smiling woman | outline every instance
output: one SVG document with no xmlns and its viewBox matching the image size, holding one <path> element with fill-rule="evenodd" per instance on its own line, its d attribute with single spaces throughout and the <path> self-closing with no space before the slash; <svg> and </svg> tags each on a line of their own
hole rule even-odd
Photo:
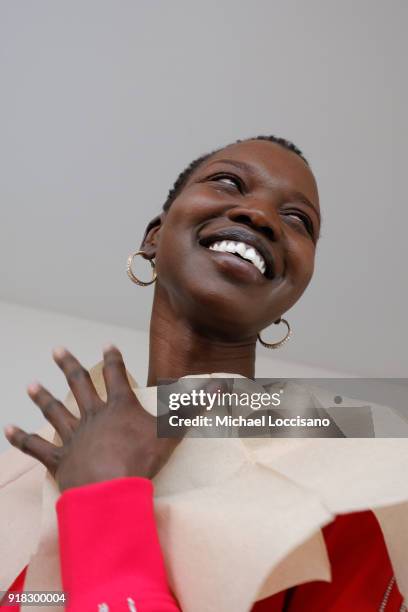
<svg viewBox="0 0 408 612">
<path fill-rule="evenodd" d="M 254 359 L 249 357 L 254 348 L 258 332 L 279 319 L 300 297 L 309 283 L 313 274 L 315 251 L 320 229 L 319 198 L 314 176 L 297 148 L 283 139 L 260 137 L 231 145 L 196 160 L 180 175 L 163 208 L 163 213 L 150 222 L 141 246 L 146 258 L 155 259 L 156 272 L 161 281 L 156 284 L 152 323 L 154 331 L 156 313 L 161 320 L 163 311 L 170 327 L 173 311 L 181 312 L 194 328 L 205 330 L 205 334 L 226 342 L 226 346 L 209 346 L 209 363 L 214 357 L 220 366 L 231 350 L 231 343 L 246 346 L 246 358 L 241 373 L 246 376 L 254 376 Z M 161 335 L 167 346 L 172 337 L 167 328 Z M 149 369 L 149 385 L 154 383 L 154 370 Z"/>
<path fill-rule="evenodd" d="M 60 557 L 62 585 L 69 595 L 68 609 L 74 612 L 126 610 L 158 612 L 168 610 L 235 612 L 267 612 L 400 610 L 403 604 L 381 530 L 368 502 L 363 511 L 334 518 L 323 503 L 315 506 L 315 494 L 264 468 L 254 473 L 244 469 L 249 450 L 231 440 L 204 440 L 206 446 L 188 444 L 189 440 L 158 438 L 156 432 L 156 386 L 161 379 L 179 379 L 189 375 L 254 377 L 256 343 L 263 328 L 286 320 L 281 317 L 299 300 L 312 278 L 321 222 L 318 191 L 313 173 L 299 149 L 284 139 L 263 136 L 233 143 L 199 158 L 180 174 L 159 214 L 147 226 L 138 253 L 149 260 L 154 270 L 154 296 L 151 320 L 147 388 L 137 390 L 130 384 L 119 349 L 107 346 L 99 379 L 91 375 L 66 348 L 56 350 L 53 357 L 67 379 L 77 406 L 64 406 L 37 382 L 27 392 L 59 435 L 45 439 L 10 425 L 5 434 L 12 445 L 33 458 L 30 469 L 40 461 L 54 478 L 45 499 L 57 499 L 59 548 L 51 514 L 45 515 L 39 547 L 28 568 L 15 563 L 21 573 L 9 590 L 60 584 L 52 561 Z M 162 493 L 162 540 L 166 545 L 167 577 L 156 530 L 151 479 Z M 305 440 L 295 447 L 299 466 L 318 451 Z M 201 551 L 193 577 L 181 580 L 191 550 Z M 216 592 L 216 582 L 223 579 L 217 556 L 223 558 L 222 572 L 234 567 L 235 585 L 227 582 Z M 216 542 L 199 534 L 206 520 L 217 532 Z M 306 542 L 295 572 L 291 553 Z M 25 486 L 17 472 L 9 477 L 20 492 Z M 325 462 L 337 460 L 334 447 L 326 446 Z M 239 457 L 235 480 L 230 481 L 234 457 Z M 137 279 L 129 267 L 128 274 L 138 285 L 147 285 Z M 203 584 L 209 591 L 200 598 L 197 594 Z M 326 550 L 331 562 L 332 580 L 327 565 Z M 289 558 L 286 575 L 280 563 Z M 277 349 L 289 335 L 269 347 Z M 319 483 L 320 463 L 313 473 Z M 216 511 L 221 498 L 226 510 Z M 187 589 L 196 583 L 195 596 Z M 182 481 L 187 495 L 181 497 Z M 190 514 L 193 499 L 199 500 Z"/>
</svg>

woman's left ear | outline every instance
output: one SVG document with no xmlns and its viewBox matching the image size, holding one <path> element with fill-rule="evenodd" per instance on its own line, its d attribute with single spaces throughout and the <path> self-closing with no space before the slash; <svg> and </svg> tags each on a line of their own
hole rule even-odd
<svg viewBox="0 0 408 612">
<path fill-rule="evenodd" d="M 139 250 L 142 250 L 146 255 L 146 259 L 152 259 L 156 256 L 158 234 L 159 234 L 165 216 L 165 212 L 162 213 L 153 218 L 149 223 L 146 228 Z"/>
</svg>

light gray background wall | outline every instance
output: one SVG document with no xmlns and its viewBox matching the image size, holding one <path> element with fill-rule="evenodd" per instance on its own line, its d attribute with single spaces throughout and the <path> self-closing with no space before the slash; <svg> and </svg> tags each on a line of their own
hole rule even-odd
<svg viewBox="0 0 408 612">
<path fill-rule="evenodd" d="M 45 348 L 38 336 L 41 330 L 53 330 L 50 346 L 65 341 L 73 348 L 78 335 L 66 335 L 71 325 L 48 326 L 56 313 L 95 322 L 96 328 L 85 322 L 80 334 L 85 358 L 92 358 L 119 327 L 118 338 L 146 339 L 152 290 L 133 287 L 124 273 L 127 253 L 138 246 L 146 223 L 158 212 L 176 175 L 195 155 L 232 140 L 260 133 L 275 133 L 296 141 L 310 160 L 319 184 L 324 222 L 317 256 L 315 277 L 302 299 L 287 315 L 294 329 L 294 339 L 277 355 L 260 348 L 259 353 L 274 371 L 276 358 L 289 364 L 305 364 L 311 371 L 334 371 L 366 376 L 407 376 L 407 230 L 406 165 L 407 133 L 406 32 L 408 5 L 402 0 L 290 1 L 174 1 L 12 0 L 0 2 L 0 170 L 1 234 L 0 247 L 3 360 L 1 383 L 12 404 L 1 408 L 0 421 L 9 421 L 10 410 L 19 411 L 13 392 L 46 370 L 37 371 Z M 7 303 L 20 304 L 28 309 L 16 325 Z M 32 377 L 20 376 L 19 363 L 30 355 Z M 133 349 L 131 368 L 134 372 L 148 347 Z M 25 357 L 18 358 L 28 341 L 30 325 L 37 328 Z"/>
</svg>

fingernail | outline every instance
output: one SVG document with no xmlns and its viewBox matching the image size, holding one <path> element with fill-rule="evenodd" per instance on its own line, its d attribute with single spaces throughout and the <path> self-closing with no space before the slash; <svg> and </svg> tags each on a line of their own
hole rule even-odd
<svg viewBox="0 0 408 612">
<path fill-rule="evenodd" d="M 40 384 L 36 381 L 34 381 L 27 386 L 27 389 L 28 393 L 33 394 L 37 394 L 40 389 Z"/>
<path fill-rule="evenodd" d="M 64 347 L 57 347 L 55 348 L 54 348 L 52 353 L 55 358 L 60 359 L 65 355 L 67 351 L 66 350 Z"/>
<path fill-rule="evenodd" d="M 10 425 L 5 425 L 3 429 L 4 433 L 6 436 L 10 436 L 14 433 L 15 429 L 14 426 Z"/>
<path fill-rule="evenodd" d="M 103 347 L 103 352 L 105 353 L 113 349 L 114 350 L 118 350 L 116 346 L 113 344 L 108 344 Z"/>
</svg>

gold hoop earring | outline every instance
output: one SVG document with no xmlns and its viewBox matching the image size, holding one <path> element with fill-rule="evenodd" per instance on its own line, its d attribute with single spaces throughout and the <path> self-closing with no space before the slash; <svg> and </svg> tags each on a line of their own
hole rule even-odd
<svg viewBox="0 0 408 612">
<path fill-rule="evenodd" d="M 146 282 L 142 281 L 135 276 L 132 270 L 132 265 L 134 257 L 138 255 L 143 255 L 145 251 L 139 250 L 129 255 L 127 262 L 127 266 L 126 270 L 129 277 L 133 282 L 141 286 L 148 286 L 156 281 L 157 275 L 154 262 L 150 259 L 148 260 L 153 270 L 153 276 L 151 281 Z"/>
<path fill-rule="evenodd" d="M 292 334 L 292 331 L 289 324 L 287 320 L 283 318 L 279 318 L 275 323 L 276 324 L 280 324 L 281 322 L 285 324 L 287 328 L 287 332 L 284 338 L 281 340 L 275 343 L 267 343 L 261 339 L 260 334 L 256 334 L 261 344 L 265 347 L 269 349 L 277 349 L 287 342 Z"/>
</svg>

